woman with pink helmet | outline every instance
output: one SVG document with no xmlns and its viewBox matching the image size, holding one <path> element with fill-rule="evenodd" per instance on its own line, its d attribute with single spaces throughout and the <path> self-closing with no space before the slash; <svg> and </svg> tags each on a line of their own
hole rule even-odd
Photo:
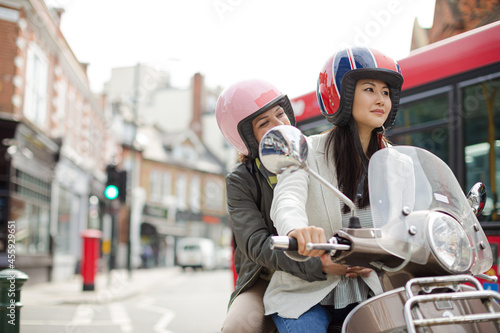
<svg viewBox="0 0 500 333">
<path fill-rule="evenodd" d="M 276 329 L 271 319 L 264 316 L 263 295 L 273 271 L 284 271 L 305 281 L 313 281 L 326 280 L 327 273 L 335 274 L 335 270 L 339 266 L 330 262 L 324 263 L 318 258 L 301 263 L 288 258 L 283 252 L 270 250 L 270 236 L 277 234 L 270 217 L 270 209 L 273 196 L 273 189 L 276 183 L 276 176 L 265 169 L 258 159 L 258 146 L 261 138 L 268 130 L 278 125 L 295 125 L 295 118 L 289 98 L 269 83 L 259 80 L 248 80 L 233 84 L 222 92 L 218 99 L 216 109 L 216 118 L 220 129 L 224 136 L 240 153 L 239 162 L 226 177 L 227 202 L 235 243 L 234 263 L 238 276 L 235 290 L 231 296 L 227 315 L 222 328 L 222 332 L 268 332 Z"/>
<path fill-rule="evenodd" d="M 368 227 L 372 225 L 366 173 L 369 159 L 378 150 L 388 146 L 384 133 L 393 123 L 396 115 L 403 78 L 398 65 L 394 60 L 375 50 L 364 47 L 354 47 L 341 50 L 328 59 L 319 75 L 317 86 L 317 97 L 321 111 L 334 126 L 328 131 L 307 138 L 309 149 L 308 166 L 338 188 L 356 204 L 361 226 Z M 350 311 L 359 303 L 374 295 L 383 292 L 375 272 L 367 268 L 356 267 L 356 278 L 350 278 L 351 267 L 346 269 L 346 274 L 328 275 L 326 280 L 306 282 L 286 272 L 276 271 L 269 284 L 264 297 L 266 314 L 271 315 L 280 332 L 325 332 L 333 327 L 339 333 L 344 320 Z M 309 174 L 302 169 L 295 172 L 279 174 L 271 210 L 271 217 L 279 234 L 297 238 L 300 256 L 329 257 L 324 251 L 306 249 L 307 242 L 326 242 L 340 227 L 347 227 L 351 210 L 329 191 L 325 190 L 319 182 L 310 179 Z"/>
</svg>

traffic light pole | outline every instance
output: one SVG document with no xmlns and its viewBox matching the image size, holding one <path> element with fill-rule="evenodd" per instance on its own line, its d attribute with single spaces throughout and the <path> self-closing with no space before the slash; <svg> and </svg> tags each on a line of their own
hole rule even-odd
<svg viewBox="0 0 500 333">
<path fill-rule="evenodd" d="M 132 252 L 131 233 L 131 228 L 132 224 L 131 221 L 132 215 L 130 210 L 128 224 L 128 232 L 127 243 L 127 267 L 129 278 L 133 277 L 132 276 L 132 265 L 131 260 Z"/>
<path fill-rule="evenodd" d="M 112 270 L 116 269 L 116 257 L 118 237 L 117 230 L 117 214 L 118 208 L 115 200 L 111 201 L 107 199 L 105 209 L 107 217 L 107 222 L 103 228 L 103 254 L 107 256 L 108 269 L 108 273 Z"/>
<path fill-rule="evenodd" d="M 130 174 L 131 181 L 130 182 L 130 191 L 127 197 L 128 197 L 129 216 L 128 220 L 127 241 L 127 267 L 129 278 L 132 278 L 132 245 L 132 236 L 133 234 L 132 229 L 134 226 L 133 220 L 134 218 L 134 192 L 136 188 L 136 163 L 137 153 L 135 148 L 132 143 L 131 152 L 132 160 Z"/>
</svg>

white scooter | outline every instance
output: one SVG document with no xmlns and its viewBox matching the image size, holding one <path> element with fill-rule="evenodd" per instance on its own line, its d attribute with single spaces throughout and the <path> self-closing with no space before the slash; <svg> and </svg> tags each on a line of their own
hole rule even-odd
<svg viewBox="0 0 500 333">
<path fill-rule="evenodd" d="M 492 252 L 487 239 L 476 217 L 484 206 L 486 195 L 484 185 L 477 183 L 466 198 L 450 168 L 436 156 L 426 150 L 409 146 L 392 147 L 380 150 L 370 158 L 368 173 L 373 228 L 360 228 L 354 203 L 336 188 L 330 184 L 307 166 L 308 145 L 305 138 L 299 130 L 291 126 L 277 126 L 265 134 L 260 145 L 260 160 L 268 170 L 275 173 L 290 172 L 301 168 L 330 189 L 351 208 L 352 214 L 349 227 L 340 230 L 325 244 L 307 244 L 308 249 L 323 249 L 330 252 L 333 261 L 347 265 L 368 267 L 377 271 L 385 292 L 361 303 L 345 318 L 343 333 L 380 332 L 388 333 L 411 332 L 500 332 L 500 293 L 483 289 L 477 277 L 496 282 L 496 277 L 483 275 L 492 265 Z M 296 250 L 296 241 L 286 236 L 274 236 L 273 249 Z"/>
</svg>

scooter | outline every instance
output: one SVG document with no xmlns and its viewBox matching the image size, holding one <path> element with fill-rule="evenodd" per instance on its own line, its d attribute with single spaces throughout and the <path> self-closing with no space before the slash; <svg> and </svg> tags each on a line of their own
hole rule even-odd
<svg viewBox="0 0 500 333">
<path fill-rule="evenodd" d="M 379 332 L 390 333 L 409 332 L 500 332 L 500 293 L 489 290 L 484 290 L 478 278 L 496 282 L 496 276 L 483 275 L 492 265 L 492 250 L 477 218 L 486 202 L 486 190 L 481 183 L 476 184 L 466 197 L 450 168 L 436 156 L 426 150 L 409 146 L 397 146 L 379 150 L 370 159 L 368 173 L 373 228 L 361 228 L 354 203 L 340 191 L 307 166 L 308 145 L 305 137 L 297 128 L 290 126 L 277 126 L 266 133 L 261 141 L 259 149 L 260 160 L 269 171 L 277 174 L 303 169 L 329 189 L 352 210 L 349 226 L 340 230 L 325 244 L 307 244 L 308 249 L 321 249 L 329 252 L 334 262 L 352 266 L 360 266 L 372 268 L 378 273 L 384 292 L 361 303 L 350 312 L 343 325 L 342 333 Z M 276 250 L 297 251 L 296 240 L 285 236 L 275 236 L 271 247 Z"/>
</svg>

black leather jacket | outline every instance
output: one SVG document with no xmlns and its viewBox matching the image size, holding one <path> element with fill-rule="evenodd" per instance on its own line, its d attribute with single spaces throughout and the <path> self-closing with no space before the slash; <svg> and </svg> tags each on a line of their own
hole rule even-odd
<svg viewBox="0 0 500 333">
<path fill-rule="evenodd" d="M 270 249 L 270 236 L 277 234 L 269 214 L 273 197 L 273 190 L 256 166 L 254 160 L 245 164 L 239 163 L 226 177 L 227 202 L 233 233 L 236 243 L 236 248 L 234 256 L 235 266 L 238 277 L 235 290 L 232 294 L 229 306 L 237 296 L 255 283 L 264 267 L 272 271 L 279 270 L 287 272 L 307 281 L 326 280 L 326 276 L 322 271 L 322 266 L 320 258 L 312 258 L 305 262 L 298 262 L 291 259 L 281 251 L 274 251 Z M 259 200 L 259 189 L 256 185 L 256 180 L 260 188 L 260 203 Z"/>
</svg>

